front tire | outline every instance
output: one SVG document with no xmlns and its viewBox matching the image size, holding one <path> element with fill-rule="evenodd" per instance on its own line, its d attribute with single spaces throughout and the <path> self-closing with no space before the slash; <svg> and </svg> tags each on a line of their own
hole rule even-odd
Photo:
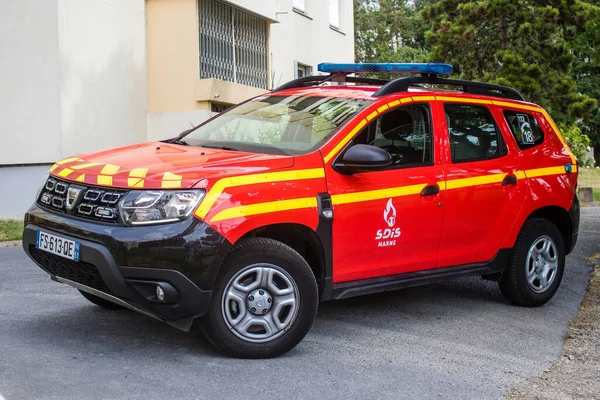
<svg viewBox="0 0 600 400">
<path fill-rule="evenodd" d="M 305 260 L 292 248 L 275 240 L 263 238 L 244 239 L 234 246 L 226 258 L 215 286 L 203 329 L 209 341 L 219 349 L 232 356 L 242 358 L 267 358 L 279 356 L 295 347 L 304 337 L 311 327 L 317 312 L 318 302 L 318 289 L 314 274 Z"/>
<path fill-rule="evenodd" d="M 499 282 L 500 289 L 504 297 L 516 305 L 530 307 L 541 306 L 550 300 L 557 291 L 563 276 L 565 264 L 565 249 L 563 237 L 557 227 L 547 219 L 533 218 L 526 221 L 516 241 L 508 266 Z"/>
</svg>

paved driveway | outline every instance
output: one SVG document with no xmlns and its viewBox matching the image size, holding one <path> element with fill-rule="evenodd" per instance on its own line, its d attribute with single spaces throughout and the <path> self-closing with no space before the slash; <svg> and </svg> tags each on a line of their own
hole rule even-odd
<svg viewBox="0 0 600 400">
<path fill-rule="evenodd" d="M 107 311 L 91 305 L 72 288 L 53 282 L 26 257 L 20 248 L 0 249 L 0 399 L 69 398 L 91 399 L 102 398 L 231 398 L 258 399 L 299 398 L 303 399 L 464 398 L 500 398 L 515 383 L 548 368 L 561 352 L 563 336 L 585 293 L 590 267 L 585 259 L 600 249 L 600 208 L 583 209 L 580 240 L 575 253 L 568 258 L 565 279 L 555 298 L 543 308 L 530 309 L 511 306 L 503 301 L 495 284 L 475 278 L 322 304 L 314 328 L 296 349 L 277 359 L 257 361 L 228 359 L 215 352 L 202 337 L 180 332 L 161 323 L 129 311 Z"/>
</svg>

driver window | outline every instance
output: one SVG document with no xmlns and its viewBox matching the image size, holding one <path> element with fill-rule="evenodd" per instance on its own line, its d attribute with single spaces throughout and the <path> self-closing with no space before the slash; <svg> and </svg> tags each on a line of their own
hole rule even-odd
<svg viewBox="0 0 600 400">
<path fill-rule="evenodd" d="M 400 107 L 390 110 L 369 123 L 354 139 L 354 144 L 367 144 L 375 146 L 387 151 L 392 159 L 392 163 L 388 169 L 427 165 L 431 165 L 433 161 L 432 150 L 431 123 L 429 107 L 423 104 Z"/>
</svg>

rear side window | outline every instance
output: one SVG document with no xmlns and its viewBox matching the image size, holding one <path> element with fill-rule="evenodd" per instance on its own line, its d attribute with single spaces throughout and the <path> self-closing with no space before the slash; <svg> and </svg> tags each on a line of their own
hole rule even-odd
<svg viewBox="0 0 600 400">
<path fill-rule="evenodd" d="M 504 115 L 512 133 L 520 149 L 525 150 L 543 143 L 544 139 L 543 131 L 534 116 L 526 113 L 513 111 L 504 111 Z"/>
<path fill-rule="evenodd" d="M 448 129 L 452 161 L 453 163 L 491 159 L 499 157 L 507 153 L 497 126 L 493 117 L 490 111 L 487 107 L 470 105 L 456 104 L 445 104 L 444 107 Z"/>
</svg>

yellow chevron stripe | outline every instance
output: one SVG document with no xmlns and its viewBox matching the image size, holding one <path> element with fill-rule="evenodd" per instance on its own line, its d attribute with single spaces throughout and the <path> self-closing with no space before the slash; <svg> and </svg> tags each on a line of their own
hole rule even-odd
<svg viewBox="0 0 600 400">
<path fill-rule="evenodd" d="M 421 101 L 431 101 L 435 100 L 435 96 L 412 96 L 412 100 L 416 102 Z"/>
<path fill-rule="evenodd" d="M 130 187 L 134 187 L 143 188 L 144 186 L 144 178 L 146 177 L 148 170 L 147 168 L 135 168 L 137 169 L 132 169 L 129 174 L 128 181 L 128 186 Z"/>
<path fill-rule="evenodd" d="M 102 169 L 100 173 L 100 174 L 105 175 L 115 175 L 118 171 L 120 168 L 120 166 L 110 164 L 106 164 Z"/>
<path fill-rule="evenodd" d="M 414 101 L 413 99 L 428 100 L 432 100 L 436 99 L 432 96 L 419 96 L 411 98 L 410 97 L 392 101 L 379 107 L 378 109 L 374 111 L 356 125 L 324 158 L 325 163 L 329 162 L 332 158 L 336 156 L 341 149 L 370 121 L 376 117 L 380 113 L 403 104 L 409 103 Z"/>
<path fill-rule="evenodd" d="M 498 173 L 500 174 L 495 174 L 473 177 L 451 180 L 446 181 L 446 189 L 449 190 L 460 188 L 475 186 L 483 185 L 502 182 L 507 173 Z"/>
<path fill-rule="evenodd" d="M 82 160 L 76 157 L 70 157 L 72 158 L 67 158 L 60 161 L 56 162 L 56 164 L 61 165 L 62 165 L 69 162 L 76 161 L 82 161 Z"/>
<path fill-rule="evenodd" d="M 77 170 L 94 167 L 95 166 L 104 165 L 106 164 L 102 163 L 92 162 L 93 163 L 78 164 L 80 165 L 71 166 L 72 169 Z"/>
<path fill-rule="evenodd" d="M 108 186 L 112 186 L 113 180 L 112 181 L 112 176 L 100 175 L 98 175 L 97 180 L 97 184 L 100 185 Z"/>
<path fill-rule="evenodd" d="M 544 111 L 540 107 L 514 103 L 502 101 L 492 100 L 492 104 L 495 105 L 504 107 L 508 107 L 512 108 L 525 110 L 535 112 L 540 112 Z"/>
<path fill-rule="evenodd" d="M 349 193 L 344 194 L 332 195 L 332 204 L 336 205 L 354 203 L 396 197 L 419 194 L 427 184 L 417 184 L 419 185 L 414 185 L 390 188 L 369 191 Z"/>
<path fill-rule="evenodd" d="M 378 111 L 376 112 L 381 113 L 389 108 L 389 105 L 387 104 L 385 104 L 383 105 L 376 110 Z"/>
<path fill-rule="evenodd" d="M 574 154 L 571 150 L 567 143 L 565 141 L 557 126 L 553 120 L 550 116 L 545 110 L 541 109 L 540 111 L 541 111 L 544 117 L 550 124 L 558 138 L 569 155 L 571 159 L 572 164 L 576 167 L 577 160 Z"/>
<path fill-rule="evenodd" d="M 269 202 L 256 204 L 245 206 L 234 207 L 226 209 L 220 212 L 211 219 L 211 222 L 215 222 L 235 218 L 268 213 L 306 208 L 317 208 L 317 201 L 316 197 L 310 197 L 308 198 L 303 198 Z"/>
<path fill-rule="evenodd" d="M 76 178 L 76 181 L 79 182 L 84 182 L 85 178 L 85 174 L 81 174 L 80 176 Z"/>
<path fill-rule="evenodd" d="M 58 176 L 62 177 L 66 177 L 65 178 L 73 172 L 73 170 L 68 168 L 66 168 L 64 169 L 58 173 Z"/>
<path fill-rule="evenodd" d="M 551 167 L 535 169 L 526 170 L 525 173 L 528 178 L 532 178 L 536 177 L 552 175 L 566 174 L 565 167 L 563 166 L 559 166 L 555 167 Z"/>
<path fill-rule="evenodd" d="M 318 201 L 313 197 L 267 202 L 244 206 L 231 207 L 220 212 L 212 218 L 210 222 L 216 222 L 236 218 L 282 211 L 316 207 Z M 427 184 L 412 185 L 359 192 L 332 195 L 332 205 L 338 205 L 355 203 L 420 194 Z M 437 182 L 441 190 L 449 190 L 498 183 L 502 182 L 507 173 L 495 174 Z M 564 166 L 560 166 L 513 172 L 518 179 L 530 178 L 551 175 L 566 174 Z M 200 217 L 198 209 L 195 214 Z"/>
<path fill-rule="evenodd" d="M 329 162 L 352 138 L 367 124 L 367 120 L 363 119 L 330 151 L 324 159 L 325 163 Z"/>
<path fill-rule="evenodd" d="M 182 182 L 183 176 L 175 174 L 168 172 L 163 173 L 163 177 L 161 185 L 162 188 L 181 188 L 182 186 Z"/>
<path fill-rule="evenodd" d="M 436 100 L 441 101 L 447 101 L 463 103 L 478 104 L 482 104 L 491 105 L 493 101 L 489 100 L 475 99 L 459 97 L 437 96 L 436 95 Z"/>
<path fill-rule="evenodd" d="M 378 112 L 376 110 L 371 113 L 372 114 L 367 115 L 366 120 L 369 121 L 370 121 L 375 118 L 378 114 Z"/>
<path fill-rule="evenodd" d="M 323 168 L 318 168 L 314 169 L 310 169 L 291 171 L 287 171 L 264 173 L 225 178 L 221 179 L 214 184 L 195 212 L 195 215 L 204 219 L 214 204 L 226 188 L 250 185 L 261 183 L 270 183 L 286 181 L 290 181 L 319 178 L 324 178 L 325 174 Z"/>
<path fill-rule="evenodd" d="M 59 164 L 55 163 L 51 168 L 50 166 L 49 172 L 53 172 L 55 169 L 59 167 Z"/>
</svg>

